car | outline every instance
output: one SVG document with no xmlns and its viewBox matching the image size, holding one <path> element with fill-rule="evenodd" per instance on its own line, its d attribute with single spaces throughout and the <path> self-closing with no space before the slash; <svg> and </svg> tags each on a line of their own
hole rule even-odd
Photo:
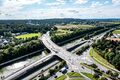
<svg viewBox="0 0 120 80">
<path fill-rule="evenodd" d="M 64 73 L 68 72 L 67 71 L 66 67 L 64 67 L 59 71 L 64 74 Z"/>
<path fill-rule="evenodd" d="M 68 69 L 69 68 L 66 64 L 65 68 Z"/>
<path fill-rule="evenodd" d="M 52 76 L 55 78 L 57 78 L 57 75 L 55 74 Z"/>
<path fill-rule="evenodd" d="M 83 65 L 82 68 L 84 69 Z"/>
</svg>

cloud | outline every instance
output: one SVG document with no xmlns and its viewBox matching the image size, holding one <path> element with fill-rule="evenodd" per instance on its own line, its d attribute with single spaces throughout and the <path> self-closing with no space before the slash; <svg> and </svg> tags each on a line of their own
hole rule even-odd
<svg viewBox="0 0 120 80">
<path fill-rule="evenodd" d="M 110 1 L 105 1 L 104 4 L 108 4 L 109 2 Z"/>
<path fill-rule="evenodd" d="M 64 0 L 55 0 L 58 2 L 64 3 L 66 1 Z"/>
<path fill-rule="evenodd" d="M 120 13 L 119 15 L 120 12 L 119 7 L 115 8 L 116 7 L 106 6 L 101 6 L 103 7 L 99 6 L 101 7 L 91 7 L 81 8 L 83 7 L 79 8 L 67 8 L 61 9 L 63 8 L 59 9 L 36 9 L 29 11 L 20 12 L 16 12 L 11 15 L 4 15 L 0 16 L 0 19 L 9 19 L 7 18 L 12 19 L 42 19 L 57 18 L 116 18 L 120 17 Z M 117 13 L 114 13 L 115 12 Z"/>
<path fill-rule="evenodd" d="M 2 2 L 0 6 L 0 19 L 38 19 L 55 18 L 116 18 L 120 17 L 120 12 L 119 8 L 120 8 L 118 5 L 117 7 L 112 5 L 113 4 L 109 4 L 108 5 L 109 1 L 102 2 L 98 1 L 91 1 L 91 2 L 87 0 L 57 0 L 50 2 L 46 2 L 45 4 L 43 0 L 2 0 Z M 87 1 L 89 5 L 85 5 L 85 6 L 78 4 L 83 4 L 87 3 Z M 114 2 L 114 4 L 118 4 L 120 2 L 116 1 L 118 2 Z M 29 10 L 27 10 L 27 12 L 25 7 L 29 8 Z"/>
<path fill-rule="evenodd" d="M 68 10 L 68 12 L 75 13 L 76 14 L 80 12 L 77 10 Z"/>
<path fill-rule="evenodd" d="M 46 3 L 46 5 L 51 6 L 57 6 L 65 4 L 67 2 L 64 0 L 57 0 L 55 1 L 50 3 Z"/>
<path fill-rule="evenodd" d="M 76 4 L 84 4 L 88 2 L 88 0 L 76 0 L 75 3 Z"/>
<path fill-rule="evenodd" d="M 66 4 L 62 2 L 63 3 L 57 2 L 53 2 L 51 3 L 46 3 L 46 5 L 51 6 L 56 6 Z"/>
<path fill-rule="evenodd" d="M 24 8 L 24 6 L 33 4 L 37 3 L 40 4 L 41 2 L 41 0 L 3 0 L 2 2 L 2 6 L 1 4 L 0 9 L 2 14 L 7 16 L 11 16 L 15 13 L 20 12 L 20 10 Z"/>
<path fill-rule="evenodd" d="M 120 5 L 120 0 L 112 0 L 112 3 L 115 5 Z"/>
<path fill-rule="evenodd" d="M 19 6 L 28 5 L 36 3 L 40 3 L 42 1 L 40 0 L 6 0 L 3 2 L 3 6 L 8 6 L 9 7 L 14 6 L 15 7 Z"/>
<path fill-rule="evenodd" d="M 95 2 L 93 1 L 90 7 L 99 7 L 103 5 L 103 4 L 97 1 L 98 2 Z"/>
</svg>

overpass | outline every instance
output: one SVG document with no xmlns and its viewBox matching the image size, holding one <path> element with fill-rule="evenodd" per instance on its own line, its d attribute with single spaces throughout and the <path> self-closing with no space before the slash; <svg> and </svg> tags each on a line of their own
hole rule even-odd
<svg viewBox="0 0 120 80">
<path fill-rule="evenodd" d="M 52 42 L 50 38 L 49 33 L 45 34 L 44 34 L 41 39 L 42 39 L 42 41 L 47 48 L 53 53 L 66 61 L 70 69 L 81 74 L 86 80 L 91 80 L 80 72 L 92 72 L 90 70 L 86 68 L 87 69 L 83 69 L 81 65 L 80 64 L 80 60 L 81 60 L 77 55 L 73 54 L 72 54 L 61 47 L 60 47 L 53 42 Z"/>
<path fill-rule="evenodd" d="M 82 60 L 81 57 L 76 56 L 78 55 L 72 54 L 61 47 L 60 47 L 53 42 L 52 42 L 50 38 L 49 33 L 45 34 L 44 34 L 41 39 L 45 46 L 50 50 L 52 54 L 49 54 L 51 55 L 44 57 L 46 58 L 41 59 L 34 63 L 30 65 L 25 66 L 23 69 L 21 69 L 18 71 L 6 77 L 5 76 L 5 80 L 13 80 L 17 78 L 21 75 L 23 75 L 28 72 L 26 71 L 32 68 L 34 68 L 34 66 L 36 66 L 41 63 L 45 60 L 54 55 L 56 55 L 65 60 L 67 63 L 70 69 L 76 71 L 74 72 L 78 72 L 83 76 L 84 76 L 86 80 L 91 80 L 87 77 L 85 76 L 80 72 L 89 72 L 87 73 L 92 72 L 90 70 L 86 68 L 84 69 L 81 67 L 80 62 Z M 97 37 L 98 36 L 94 37 L 97 38 Z"/>
</svg>

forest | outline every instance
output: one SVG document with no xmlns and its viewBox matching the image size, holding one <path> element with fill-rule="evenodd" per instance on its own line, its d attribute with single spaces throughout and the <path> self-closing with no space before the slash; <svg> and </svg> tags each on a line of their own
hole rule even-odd
<svg viewBox="0 0 120 80">
<path fill-rule="evenodd" d="M 103 38 L 102 40 L 99 40 L 95 43 L 93 45 L 94 48 L 99 51 L 99 55 L 100 55 L 110 63 L 115 66 L 119 71 L 120 69 L 120 44 L 119 46 L 120 42 L 116 41 L 107 40 Z"/>
<path fill-rule="evenodd" d="M 22 32 L 35 33 L 39 32 L 44 33 L 49 30 L 53 27 L 55 26 L 53 25 L 58 25 L 59 23 L 59 25 L 74 24 L 84 24 L 93 25 L 97 27 L 101 27 L 112 26 L 118 25 L 118 24 L 102 23 L 104 20 L 100 20 L 94 19 L 90 20 L 92 19 L 77 19 L 68 18 L 64 19 L 51 19 L 37 20 L 0 20 L 0 35 L 3 35 L 5 31 L 6 32 L 10 32 L 15 33 Z M 29 21 L 33 24 L 35 25 L 33 25 L 29 24 Z M 111 21 L 113 20 L 108 20 Z"/>
</svg>

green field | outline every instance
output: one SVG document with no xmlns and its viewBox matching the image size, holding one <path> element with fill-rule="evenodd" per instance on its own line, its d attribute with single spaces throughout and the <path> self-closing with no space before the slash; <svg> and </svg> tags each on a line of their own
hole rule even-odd
<svg viewBox="0 0 120 80">
<path fill-rule="evenodd" d="M 32 33 L 28 34 L 25 34 L 18 36 L 15 37 L 19 39 L 21 38 L 22 39 L 31 38 L 37 36 L 39 37 L 43 34 L 39 33 Z"/>
<path fill-rule="evenodd" d="M 115 30 L 111 33 L 116 34 L 120 34 L 120 30 Z"/>
<path fill-rule="evenodd" d="M 116 70 L 114 66 L 112 65 L 106 60 L 100 56 L 97 52 L 97 49 L 96 51 L 92 48 L 91 47 L 90 54 L 90 55 L 95 61 L 109 69 L 114 70 L 112 71 L 117 71 L 118 72 L 118 70 Z"/>
<path fill-rule="evenodd" d="M 84 25 L 78 24 L 79 25 L 70 24 L 66 25 L 69 26 L 73 26 L 83 29 L 90 28 L 94 28 L 96 26 L 90 25 Z"/>
<path fill-rule="evenodd" d="M 120 22 L 118 21 L 112 23 L 116 24 L 120 24 Z"/>
<path fill-rule="evenodd" d="M 58 29 L 55 33 L 55 35 L 62 35 L 71 34 L 73 31 L 62 29 Z"/>
<path fill-rule="evenodd" d="M 90 25 L 85 25 L 79 24 L 77 25 L 73 24 L 66 24 L 68 25 L 60 26 L 55 26 L 59 29 L 85 29 L 94 28 L 96 26 Z"/>
</svg>

